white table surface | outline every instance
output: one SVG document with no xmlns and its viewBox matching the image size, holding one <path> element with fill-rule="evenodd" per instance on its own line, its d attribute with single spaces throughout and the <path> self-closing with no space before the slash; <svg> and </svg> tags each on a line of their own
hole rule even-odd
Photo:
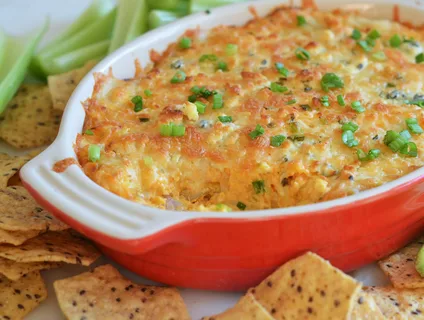
<svg viewBox="0 0 424 320">
<path fill-rule="evenodd" d="M 46 16 L 50 15 L 50 28 L 43 40 L 42 44 L 46 42 L 60 32 L 80 14 L 88 4 L 90 0 L 0 0 L 0 25 L 8 34 L 17 35 L 24 35 L 43 22 Z M 193 319 L 198 320 L 203 316 L 215 314 L 223 311 L 236 303 L 242 293 L 231 293 L 181 289 L 181 293 Z M 48 286 L 49 296 L 37 309 L 27 316 L 27 320 L 60 320 L 65 319 L 61 313 L 57 303 L 53 288 L 53 281 L 75 275 L 89 269 L 85 267 L 69 265 L 61 269 L 41 272 Z M 356 278 L 368 285 L 383 285 L 387 283 L 387 279 L 374 263 L 353 273 Z M 154 282 L 138 276 L 115 264 L 124 275 L 137 283 L 154 284 Z M 0 152 L 17 153 L 17 151 L 0 142 Z M 114 263 L 103 256 L 94 264 Z"/>
</svg>

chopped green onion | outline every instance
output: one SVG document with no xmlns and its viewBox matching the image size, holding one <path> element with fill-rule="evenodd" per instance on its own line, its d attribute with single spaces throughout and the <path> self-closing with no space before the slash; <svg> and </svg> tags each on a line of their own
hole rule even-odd
<svg viewBox="0 0 424 320">
<path fill-rule="evenodd" d="M 179 46 L 181 47 L 179 48 L 185 49 L 189 49 L 192 45 L 192 41 L 191 39 L 187 37 L 183 37 L 180 41 Z"/>
<path fill-rule="evenodd" d="M 351 105 L 352 109 L 359 113 L 363 113 L 366 109 L 362 106 L 360 101 L 355 101 L 351 103 Z"/>
<path fill-rule="evenodd" d="M 304 16 L 302 16 L 298 15 L 297 18 L 297 24 L 298 26 L 302 26 L 306 24 L 307 22 Z"/>
<path fill-rule="evenodd" d="M 147 122 L 151 119 L 148 118 L 139 118 L 140 122 Z"/>
<path fill-rule="evenodd" d="M 219 121 L 222 123 L 231 123 L 233 120 L 231 116 L 218 116 Z"/>
<path fill-rule="evenodd" d="M 424 132 L 424 131 L 420 126 L 416 118 L 409 118 L 405 120 L 407 126 L 410 131 L 415 134 L 420 134 Z"/>
<path fill-rule="evenodd" d="M 185 134 L 185 130 L 186 130 L 185 126 L 181 124 L 182 125 L 175 125 L 172 123 L 168 124 L 164 124 L 160 126 L 160 134 L 163 136 L 172 136 L 177 137 L 182 136 Z"/>
<path fill-rule="evenodd" d="M 424 62 L 424 53 L 422 53 L 418 54 L 415 58 L 415 60 L 417 64 L 420 63 Z"/>
<path fill-rule="evenodd" d="M 217 70 L 228 71 L 228 67 L 227 63 L 223 61 L 219 61 L 217 65 Z"/>
<path fill-rule="evenodd" d="M 418 156 L 418 152 L 416 144 L 413 142 L 409 142 L 404 145 L 403 145 L 399 151 L 402 155 L 403 154 L 407 155 L 411 157 L 416 157 Z"/>
<path fill-rule="evenodd" d="M 255 139 L 260 136 L 264 134 L 265 132 L 265 130 L 262 126 L 258 124 L 259 125 L 256 125 L 255 129 L 249 133 L 249 135 L 251 139 Z"/>
<path fill-rule="evenodd" d="M 349 122 L 342 125 L 342 131 L 346 131 L 349 130 L 353 132 L 356 132 L 358 130 L 359 126 L 356 124 L 352 122 Z"/>
<path fill-rule="evenodd" d="M 310 60 L 310 55 L 308 51 L 303 48 L 300 47 L 296 49 L 295 52 L 296 57 L 301 60 Z"/>
<path fill-rule="evenodd" d="M 160 132 L 161 136 L 172 136 L 172 129 L 173 125 L 171 124 L 164 124 L 160 126 Z"/>
<path fill-rule="evenodd" d="M 284 67 L 285 66 L 281 63 L 277 62 L 276 64 L 275 62 L 275 66 L 278 72 L 285 77 L 288 77 L 289 73 L 290 73 L 288 69 Z"/>
<path fill-rule="evenodd" d="M 366 40 L 359 40 L 361 41 L 357 41 L 357 43 L 364 51 L 369 52 L 372 50 L 372 46 L 371 48 L 369 44 Z"/>
<path fill-rule="evenodd" d="M 357 152 L 358 159 L 361 161 L 368 161 L 376 159 L 380 154 L 381 153 L 379 149 L 370 149 L 367 155 L 362 149 L 358 149 Z"/>
<path fill-rule="evenodd" d="M 381 37 L 381 35 L 378 31 L 374 29 L 373 31 L 372 29 L 372 31 L 368 33 L 367 38 L 375 40 Z"/>
<path fill-rule="evenodd" d="M 362 35 L 360 31 L 358 29 L 354 29 L 352 32 L 351 37 L 352 39 L 357 40 L 361 39 Z"/>
<path fill-rule="evenodd" d="M 213 95 L 213 104 L 212 108 L 214 109 L 218 109 L 223 108 L 223 95 L 218 93 L 217 93 Z"/>
<path fill-rule="evenodd" d="M 288 139 L 292 141 L 304 141 L 305 137 L 306 136 L 300 135 L 292 135 L 294 136 L 289 136 Z"/>
<path fill-rule="evenodd" d="M 344 106 L 346 105 L 345 103 L 345 99 L 344 101 L 343 95 L 338 95 L 337 97 L 337 101 L 340 106 Z"/>
<path fill-rule="evenodd" d="M 396 132 L 392 130 L 388 130 L 390 131 L 387 131 L 383 141 L 384 141 L 384 144 L 388 145 L 393 141 L 400 136 L 399 133 Z"/>
<path fill-rule="evenodd" d="M 234 44 L 227 44 L 226 49 L 226 55 L 229 56 L 233 56 L 237 54 L 238 50 L 238 46 Z"/>
<path fill-rule="evenodd" d="M 344 83 L 343 79 L 338 76 L 334 73 L 327 73 L 322 77 L 321 82 L 321 86 L 324 91 L 328 93 L 329 89 L 336 88 L 342 88 L 344 87 Z"/>
<path fill-rule="evenodd" d="M 415 105 L 421 108 L 424 108 L 424 101 L 420 100 L 414 100 L 408 101 L 408 100 L 404 102 L 411 105 Z"/>
<path fill-rule="evenodd" d="M 291 105 L 296 103 L 298 101 L 295 99 L 293 99 L 289 101 L 285 104 L 287 105 Z"/>
<path fill-rule="evenodd" d="M 264 193 L 265 191 L 265 185 L 264 180 L 256 180 L 252 182 L 252 185 L 254 189 L 256 194 Z"/>
<path fill-rule="evenodd" d="M 91 144 L 90 144 L 88 148 L 88 157 L 90 162 L 95 162 L 99 160 L 100 158 L 100 153 L 101 149 L 99 145 Z"/>
<path fill-rule="evenodd" d="M 275 82 L 272 82 L 270 86 L 270 90 L 273 92 L 277 92 L 282 93 L 288 91 L 288 88 L 279 84 Z"/>
<path fill-rule="evenodd" d="M 403 138 L 403 137 L 399 135 L 398 137 L 388 144 L 388 147 L 394 152 L 396 152 L 400 150 L 404 145 L 408 143 L 408 140 Z"/>
<path fill-rule="evenodd" d="M 378 51 L 380 52 L 376 52 L 372 54 L 372 58 L 378 61 L 384 61 L 386 60 L 386 56 L 384 52 L 382 51 Z"/>
<path fill-rule="evenodd" d="M 148 89 L 147 89 L 145 90 L 144 91 L 145 95 L 148 97 L 152 96 L 152 91 Z"/>
<path fill-rule="evenodd" d="M 241 210 L 244 211 L 246 208 L 246 204 L 245 204 L 242 202 L 238 202 L 236 206 Z"/>
<path fill-rule="evenodd" d="M 358 145 L 360 143 L 354 138 L 354 134 L 351 130 L 347 130 L 342 133 L 342 140 L 345 145 L 349 147 L 353 147 Z"/>
<path fill-rule="evenodd" d="M 172 125 L 172 136 L 177 137 L 184 136 L 186 130 L 185 126 L 181 124 L 182 125 Z"/>
<path fill-rule="evenodd" d="M 330 103 L 329 105 L 329 97 L 327 96 L 322 96 L 320 99 L 321 104 L 326 107 L 329 107 Z"/>
<path fill-rule="evenodd" d="M 192 103 L 196 102 L 198 96 L 196 94 L 192 94 L 194 95 L 190 95 L 188 98 L 188 101 Z"/>
<path fill-rule="evenodd" d="M 84 134 L 86 135 L 90 135 L 90 136 L 94 135 L 94 132 L 91 130 L 89 129 L 85 131 Z"/>
<path fill-rule="evenodd" d="M 171 80 L 171 83 L 175 84 L 177 83 L 181 83 L 185 81 L 186 79 L 186 75 L 184 71 L 180 70 L 179 69 Z"/>
<path fill-rule="evenodd" d="M 275 135 L 277 136 L 272 136 L 270 139 L 270 145 L 274 147 L 280 147 L 282 143 L 286 140 L 286 136 L 282 135 Z"/>
<path fill-rule="evenodd" d="M 153 163 L 153 158 L 149 156 L 144 156 L 143 159 L 143 161 L 145 165 L 150 167 L 151 166 L 152 166 L 154 162 Z"/>
<path fill-rule="evenodd" d="M 401 37 L 397 34 L 396 34 L 392 36 L 389 41 L 391 47 L 395 48 L 400 47 L 403 41 L 402 41 Z"/>
<path fill-rule="evenodd" d="M 228 206 L 224 204 L 217 204 L 216 207 L 216 209 L 222 212 L 230 212 L 232 211 L 231 207 Z"/>
<path fill-rule="evenodd" d="M 408 130 L 404 130 L 400 132 L 399 135 L 403 138 L 407 140 L 407 141 L 411 139 L 412 137 Z"/>
<path fill-rule="evenodd" d="M 196 106 L 197 110 L 199 114 L 203 114 L 205 113 L 206 105 L 203 103 L 199 101 L 195 101 L 194 103 Z"/>
<path fill-rule="evenodd" d="M 137 95 L 132 98 L 131 101 L 134 105 L 134 111 L 137 112 L 141 111 L 143 108 L 143 100 L 141 96 Z"/>
<path fill-rule="evenodd" d="M 193 87 L 189 90 L 192 90 L 190 91 L 196 94 L 200 94 L 202 90 L 202 88 L 203 88 L 205 87 L 200 88 L 199 86 L 195 86 Z"/>
<path fill-rule="evenodd" d="M 218 59 L 218 57 L 214 54 L 205 54 L 200 57 L 199 62 L 212 61 L 217 61 Z"/>
</svg>

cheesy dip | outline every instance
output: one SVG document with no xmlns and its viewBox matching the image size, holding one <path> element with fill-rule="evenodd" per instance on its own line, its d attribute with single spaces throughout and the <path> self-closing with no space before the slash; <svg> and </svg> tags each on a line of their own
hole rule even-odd
<svg viewBox="0 0 424 320">
<path fill-rule="evenodd" d="M 336 11 L 331 13 L 308 9 L 278 8 L 264 18 L 256 17 L 244 26 L 218 26 L 204 36 L 197 30 L 189 30 L 163 53 L 151 51 L 152 64 L 143 70 L 140 66 L 134 79 L 117 80 L 112 74 L 97 74 L 93 96 L 84 103 L 86 118 L 83 132 L 77 137 L 75 147 L 79 162 L 87 176 L 101 186 L 122 197 L 154 207 L 181 210 L 211 211 L 250 210 L 287 207 L 324 201 L 354 194 L 399 178 L 423 165 L 424 87 L 424 32 L 392 21 L 366 19 L 357 14 Z"/>
</svg>

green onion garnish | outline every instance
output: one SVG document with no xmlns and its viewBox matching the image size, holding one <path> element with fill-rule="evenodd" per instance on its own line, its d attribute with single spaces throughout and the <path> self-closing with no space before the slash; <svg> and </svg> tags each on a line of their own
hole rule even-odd
<svg viewBox="0 0 424 320">
<path fill-rule="evenodd" d="M 416 118 L 409 118 L 405 120 L 407 126 L 410 131 L 415 134 L 420 134 L 424 132 L 424 131 L 420 126 Z"/>
<path fill-rule="evenodd" d="M 297 18 L 297 24 L 298 26 L 302 26 L 306 24 L 307 22 L 304 16 L 298 15 Z"/>
<path fill-rule="evenodd" d="M 376 159 L 380 154 L 381 153 L 379 149 L 370 149 L 367 155 L 362 149 L 358 149 L 357 152 L 358 159 L 361 161 L 370 161 Z"/>
<path fill-rule="evenodd" d="M 195 101 L 194 103 L 196 106 L 197 110 L 199 114 L 203 114 L 205 113 L 206 105 L 203 103 L 199 101 Z"/>
<path fill-rule="evenodd" d="M 396 34 L 392 36 L 389 41 L 391 47 L 395 48 L 400 47 L 403 41 L 402 41 L 401 37 L 397 34 Z"/>
<path fill-rule="evenodd" d="M 238 50 L 238 46 L 234 44 L 227 44 L 226 49 L 226 55 L 228 56 L 232 56 L 237 54 Z"/>
<path fill-rule="evenodd" d="M 285 66 L 281 63 L 277 62 L 276 64 L 275 62 L 275 66 L 278 72 L 285 77 L 288 77 L 289 73 L 290 73 L 288 69 L 284 67 Z"/>
<path fill-rule="evenodd" d="M 192 90 L 190 91 L 196 94 L 200 94 L 202 90 L 203 86 L 202 88 L 198 86 L 195 86 L 193 87 L 189 90 Z"/>
<path fill-rule="evenodd" d="M 145 95 L 148 97 L 152 96 L 152 91 L 148 89 L 147 89 L 145 90 L 144 91 Z"/>
<path fill-rule="evenodd" d="M 177 83 L 181 83 L 185 81 L 186 79 L 186 75 L 184 71 L 180 70 L 179 69 L 171 80 L 171 83 L 175 84 Z"/>
<path fill-rule="evenodd" d="M 231 116 L 218 116 L 219 121 L 222 123 L 231 123 L 233 120 Z"/>
<path fill-rule="evenodd" d="M 215 93 L 213 96 L 213 104 L 212 108 L 214 109 L 218 109 L 223 108 L 223 95 L 218 93 Z"/>
<path fill-rule="evenodd" d="M 386 60 L 386 56 L 384 52 L 382 51 L 378 51 L 380 52 L 376 52 L 372 54 L 372 58 L 378 61 L 384 61 Z"/>
<path fill-rule="evenodd" d="M 223 61 L 219 61 L 217 65 L 217 70 L 228 71 L 228 67 L 227 63 Z"/>
<path fill-rule="evenodd" d="M 358 130 L 359 126 L 356 124 L 352 122 L 349 122 L 342 125 L 342 131 L 346 131 L 349 130 L 353 132 L 356 132 Z"/>
<path fill-rule="evenodd" d="M 270 86 L 270 90 L 273 92 L 277 92 L 282 93 L 288 91 L 288 88 L 279 84 L 275 82 L 272 82 Z"/>
<path fill-rule="evenodd" d="M 252 182 L 252 185 L 254 189 L 256 194 L 263 193 L 265 192 L 265 185 L 264 180 L 256 180 Z"/>
<path fill-rule="evenodd" d="M 418 54 L 415 58 L 415 60 L 417 64 L 420 63 L 424 62 L 424 53 L 422 53 Z"/>
<path fill-rule="evenodd" d="M 262 126 L 258 124 L 259 125 L 256 125 L 255 129 L 249 133 L 249 135 L 251 139 L 255 139 L 260 136 L 264 134 L 265 132 L 265 130 Z"/>
<path fill-rule="evenodd" d="M 360 101 L 355 101 L 351 103 L 351 105 L 352 109 L 359 113 L 363 113 L 366 109 L 362 106 Z"/>
<path fill-rule="evenodd" d="M 168 124 L 164 124 L 160 126 L 160 134 L 163 136 L 173 136 L 175 137 L 184 136 L 185 132 L 185 126 L 181 124 L 182 125 L 176 125 L 172 123 Z"/>
<path fill-rule="evenodd" d="M 373 49 L 372 48 L 366 40 L 361 40 L 357 41 L 357 43 L 364 51 L 369 52 Z"/>
<path fill-rule="evenodd" d="M 291 105 L 296 103 L 298 101 L 295 99 L 291 99 L 293 100 L 289 100 L 286 104 L 287 105 Z"/>
<path fill-rule="evenodd" d="M 184 136 L 185 132 L 186 129 L 184 125 L 180 124 L 182 125 L 172 125 L 172 133 L 171 135 L 176 137 L 183 136 Z"/>
<path fill-rule="evenodd" d="M 192 40 L 191 39 L 187 37 L 183 37 L 180 42 L 180 48 L 185 49 L 186 49 L 190 48 L 192 44 Z"/>
<path fill-rule="evenodd" d="M 238 202 L 236 206 L 241 210 L 244 211 L 246 208 L 246 204 L 245 204 L 242 202 Z"/>
<path fill-rule="evenodd" d="M 352 31 L 351 38 L 355 40 L 359 40 L 362 36 L 360 31 L 357 29 L 355 29 Z"/>
<path fill-rule="evenodd" d="M 342 88 L 344 87 L 344 83 L 343 79 L 342 79 L 334 73 L 327 73 L 322 77 L 321 82 L 321 86 L 324 91 L 328 93 L 329 89 L 336 88 Z"/>
<path fill-rule="evenodd" d="M 86 135 L 90 135 L 90 136 L 94 135 L 94 132 L 91 130 L 89 129 L 85 131 L 84 134 Z"/>
<path fill-rule="evenodd" d="M 329 105 L 329 97 L 327 96 L 322 96 L 320 99 L 321 104 L 326 107 L 329 107 L 330 103 Z"/>
<path fill-rule="evenodd" d="M 270 145 L 274 147 L 280 147 L 285 140 L 286 140 L 286 136 L 282 135 L 275 135 L 277 136 L 272 136 L 270 139 Z"/>
<path fill-rule="evenodd" d="M 368 33 L 367 38 L 374 40 L 375 40 L 381 37 L 381 35 L 378 31 L 374 29 L 373 31 L 372 29 L 372 31 Z"/>
<path fill-rule="evenodd" d="M 172 136 L 172 129 L 173 125 L 171 124 L 164 124 L 160 126 L 160 132 L 161 136 Z"/>
<path fill-rule="evenodd" d="M 407 100 L 407 101 L 404 102 L 411 105 L 415 105 L 421 108 L 424 108 L 424 101 L 422 100 L 410 100 L 412 101 Z"/>
<path fill-rule="evenodd" d="M 346 105 L 345 103 L 345 99 L 344 101 L 343 95 L 338 95 L 337 97 L 337 101 L 339 105 L 344 107 Z"/>
<path fill-rule="evenodd" d="M 387 145 L 393 141 L 397 138 L 399 137 L 399 133 L 396 132 L 392 130 L 388 130 L 390 131 L 387 131 L 383 141 L 385 145 L 386 144 Z"/>
<path fill-rule="evenodd" d="M 384 143 L 394 152 L 396 152 L 400 150 L 404 145 L 408 143 L 408 139 L 399 133 L 389 130 L 386 134 L 384 138 Z"/>
<path fill-rule="evenodd" d="M 154 162 L 152 157 L 148 156 L 144 156 L 143 159 L 143 161 L 145 165 L 150 167 L 151 166 L 152 166 Z"/>
<path fill-rule="evenodd" d="M 310 59 L 310 55 L 308 51 L 303 48 L 300 47 L 296 49 L 295 52 L 296 57 L 301 60 L 308 60 Z"/>
<path fill-rule="evenodd" d="M 100 153 L 101 149 L 99 145 L 91 144 L 90 144 L 88 148 L 88 158 L 90 162 L 95 162 L 99 160 L 100 158 Z"/>
<path fill-rule="evenodd" d="M 342 140 L 345 145 L 349 147 L 353 147 L 358 145 L 360 143 L 354 138 L 354 134 L 351 130 L 347 130 L 342 133 Z"/>
<path fill-rule="evenodd" d="M 413 142 L 409 142 L 404 145 L 403 145 L 399 151 L 402 154 L 407 155 L 411 157 L 416 157 L 418 156 L 418 152 L 416 144 Z"/>
<path fill-rule="evenodd" d="M 403 138 L 407 140 L 410 140 L 412 137 L 408 130 L 404 130 L 400 132 L 399 135 Z"/>
<path fill-rule="evenodd" d="M 190 95 L 188 98 L 188 101 L 192 103 L 196 102 L 198 96 L 196 94 L 192 94 L 194 95 Z"/>
<path fill-rule="evenodd" d="M 293 136 L 289 136 L 288 139 L 292 141 L 303 141 L 305 140 L 305 136 L 301 135 L 291 135 Z"/>
<path fill-rule="evenodd" d="M 218 59 L 218 57 L 214 54 L 205 54 L 200 57 L 199 62 L 212 61 L 217 61 Z"/>
<path fill-rule="evenodd" d="M 141 96 L 137 95 L 132 98 L 131 101 L 134 105 L 134 111 L 137 112 L 141 111 L 143 108 L 143 100 Z"/>
</svg>

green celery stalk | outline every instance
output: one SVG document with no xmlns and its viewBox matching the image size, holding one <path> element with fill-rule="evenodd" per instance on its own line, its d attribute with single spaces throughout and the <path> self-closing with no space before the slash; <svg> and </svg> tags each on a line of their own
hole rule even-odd
<svg viewBox="0 0 424 320">
<path fill-rule="evenodd" d="M 201 11 L 205 11 L 212 8 L 226 5 L 234 3 L 243 2 L 247 0 L 190 0 L 190 12 L 193 13 Z"/>
<path fill-rule="evenodd" d="M 148 0 L 148 4 L 150 9 L 168 10 L 172 10 L 177 7 L 177 6 L 180 1 L 178 0 Z"/>
<path fill-rule="evenodd" d="M 149 14 L 148 19 L 148 23 L 149 29 L 154 29 L 167 24 L 176 20 L 180 18 L 182 15 L 175 13 L 171 11 L 157 10 L 151 10 Z"/>
<path fill-rule="evenodd" d="M 0 27 L 0 69 L 3 62 L 4 57 L 5 59 L 6 47 L 7 37 L 3 30 Z"/>
<path fill-rule="evenodd" d="M 190 1 L 188 0 L 180 0 L 177 5 L 174 9 L 172 9 L 173 12 L 181 16 L 184 16 L 189 14 L 190 12 Z"/>
<path fill-rule="evenodd" d="M 112 35 L 111 45 L 108 52 L 116 51 L 115 50 L 139 36 L 147 30 L 147 18 L 148 8 L 146 0 L 119 0 L 118 7 L 118 12 Z"/>
<path fill-rule="evenodd" d="M 57 74 L 66 72 L 83 66 L 87 61 L 94 60 L 98 61 L 107 55 L 110 44 L 110 40 L 103 40 L 103 41 L 89 45 L 87 46 L 54 58 L 49 62 L 47 70 L 48 74 Z"/>
<path fill-rule="evenodd" d="M 42 27 L 29 37 L 24 37 L 27 39 L 7 37 L 4 47 L 5 53 L 3 57 L 3 63 L 0 64 L 0 114 L 4 111 L 8 103 L 13 97 L 24 79 L 33 54 L 39 42 L 48 28 L 49 20 L 47 20 Z"/>
</svg>

